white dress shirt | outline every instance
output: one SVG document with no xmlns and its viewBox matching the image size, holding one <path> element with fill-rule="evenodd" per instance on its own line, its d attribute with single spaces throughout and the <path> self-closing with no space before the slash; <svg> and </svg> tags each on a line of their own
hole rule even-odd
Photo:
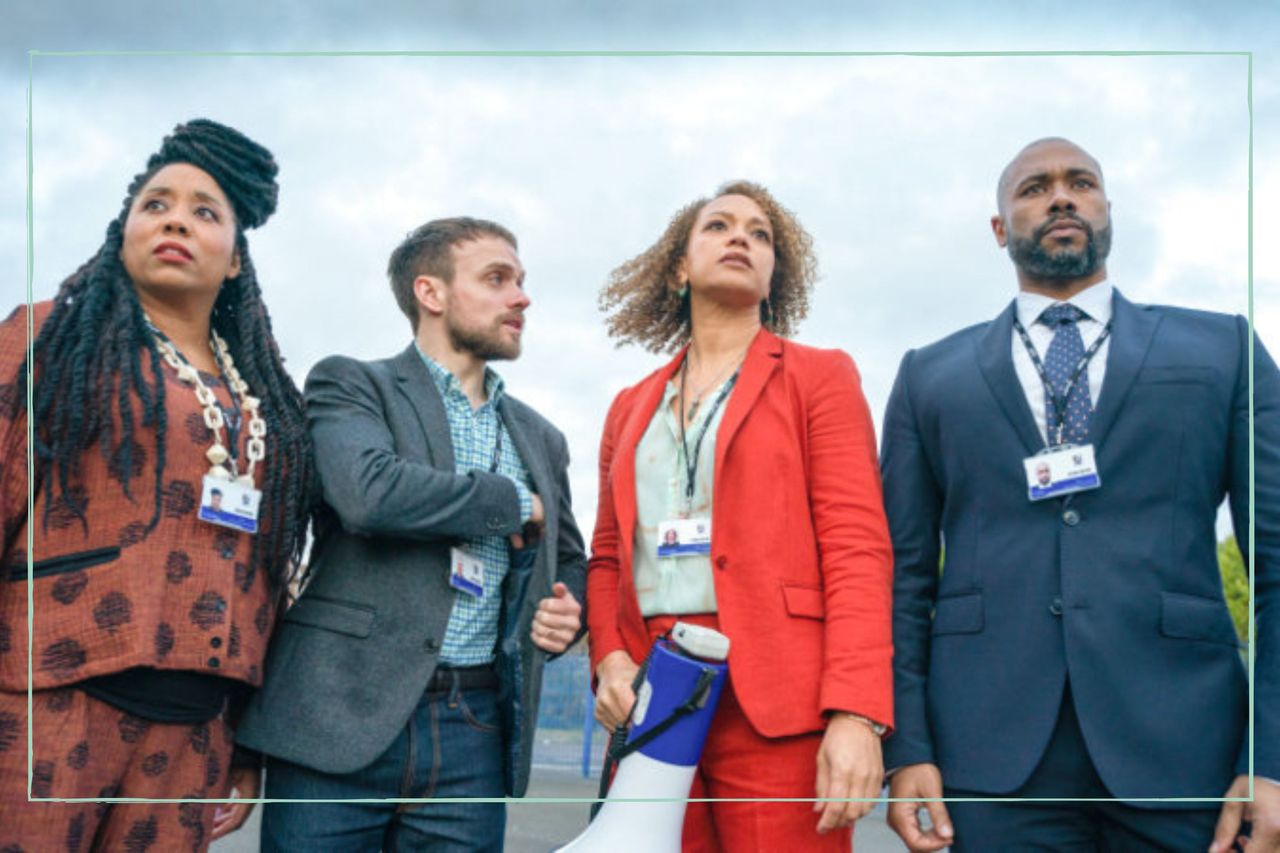
<svg viewBox="0 0 1280 853">
<path fill-rule="evenodd" d="M 1066 301 L 1083 311 L 1086 316 L 1077 323 L 1086 350 L 1091 346 L 1111 319 L 1113 288 L 1109 282 L 1102 281 L 1087 288 Z M 1015 370 L 1036 422 L 1040 435 L 1048 444 L 1045 387 L 1015 327 L 1012 333 L 1012 357 Z M 1042 312 L 1059 301 L 1038 293 L 1019 292 L 1016 299 L 1017 318 L 1026 330 L 1041 360 L 1044 360 L 1055 332 L 1046 325 L 1036 322 Z M 1090 361 L 1087 370 L 1090 397 L 1092 405 L 1096 409 L 1104 377 L 1110 342 L 1109 336 Z"/>
</svg>

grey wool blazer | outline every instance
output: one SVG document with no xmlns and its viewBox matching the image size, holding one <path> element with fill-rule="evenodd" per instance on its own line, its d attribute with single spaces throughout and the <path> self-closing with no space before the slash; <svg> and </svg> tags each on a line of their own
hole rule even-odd
<svg viewBox="0 0 1280 853">
<path fill-rule="evenodd" d="M 285 612 L 266 659 L 264 686 L 254 695 L 236 731 L 239 744 L 272 756 L 329 773 L 350 773 L 370 764 L 389 746 L 407 721 L 435 669 L 456 592 L 448 583 L 450 545 L 465 539 L 518 532 L 521 522 L 516 488 L 506 476 L 480 471 L 457 474 L 444 404 L 414 344 L 396 357 L 367 363 L 335 355 L 316 364 L 305 384 L 306 407 L 323 493 L 309 579 L 297 603 Z M 532 645 L 528 635 L 538 602 L 561 580 L 585 606 L 586 553 L 572 514 L 567 474 L 568 450 L 564 436 L 538 413 L 507 394 L 497 408 L 545 506 L 546 524 L 533 559 L 514 561 L 501 590 L 503 601 L 496 666 L 499 674 L 508 796 L 522 796 L 527 784 L 545 653 Z"/>
</svg>

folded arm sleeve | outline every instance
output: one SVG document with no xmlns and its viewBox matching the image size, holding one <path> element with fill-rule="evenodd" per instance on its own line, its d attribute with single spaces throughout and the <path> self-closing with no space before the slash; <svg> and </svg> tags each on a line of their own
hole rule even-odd
<svg viewBox="0 0 1280 853">
<path fill-rule="evenodd" d="M 445 538 L 466 539 L 517 532 L 521 526 L 521 509 L 515 484 L 505 476 L 480 470 L 459 474 L 399 456 L 383 403 L 365 365 L 351 359 L 335 357 L 320 362 L 309 375 L 305 391 L 308 424 L 314 443 L 318 471 L 325 501 L 332 507 L 347 530 L 356 534 L 400 537 L 425 540 Z"/>
</svg>

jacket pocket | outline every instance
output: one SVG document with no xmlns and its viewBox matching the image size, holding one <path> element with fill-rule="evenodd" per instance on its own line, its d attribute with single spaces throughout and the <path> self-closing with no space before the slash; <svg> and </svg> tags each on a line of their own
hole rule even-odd
<svg viewBox="0 0 1280 853">
<path fill-rule="evenodd" d="M 984 628 L 984 611 L 982 594 L 976 592 L 940 598 L 936 601 L 932 629 L 932 635 L 980 633 Z"/>
<path fill-rule="evenodd" d="M 320 628 L 358 638 L 368 638 L 377 613 L 374 609 L 364 605 L 316 596 L 305 596 L 286 611 L 282 621 Z"/>
<path fill-rule="evenodd" d="M 1161 635 L 1171 638 L 1206 641 L 1240 647 L 1241 645 L 1225 604 L 1215 599 L 1172 592 L 1161 592 Z"/>
<path fill-rule="evenodd" d="M 822 588 L 794 585 L 782 585 L 782 591 L 786 609 L 789 615 L 820 620 L 825 619 L 825 596 Z"/>
<path fill-rule="evenodd" d="M 121 550 L 117 545 L 58 556 L 35 561 L 32 566 L 32 575 L 36 578 L 79 570 L 114 561 L 119 558 Z M 9 569 L 9 581 L 22 581 L 27 579 L 27 567 L 25 559 L 21 559 L 18 563 L 12 564 Z"/>
</svg>

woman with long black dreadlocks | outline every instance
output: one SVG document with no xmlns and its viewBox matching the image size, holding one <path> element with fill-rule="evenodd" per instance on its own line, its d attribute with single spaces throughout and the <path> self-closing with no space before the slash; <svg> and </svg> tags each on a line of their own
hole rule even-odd
<svg viewBox="0 0 1280 853">
<path fill-rule="evenodd" d="M 54 301 L 16 310 L 0 331 L 0 517 L 4 523 L 0 589 L 0 850 L 200 849 L 241 822 L 248 810 L 194 802 L 137 804 L 28 802 L 28 771 L 32 798 L 215 798 L 256 792 L 257 772 L 252 765 L 232 769 L 231 721 L 247 690 L 257 685 L 276 609 L 304 546 L 314 473 L 299 392 L 283 367 L 249 254 L 244 230 L 261 225 L 276 208 L 276 166 L 270 152 L 233 129 L 203 119 L 178 126 L 134 180 L 100 250 L 63 283 Z M 32 479 L 28 480 L 27 424 L 32 424 Z M 28 321 L 35 331 L 30 360 L 26 358 Z"/>
</svg>

